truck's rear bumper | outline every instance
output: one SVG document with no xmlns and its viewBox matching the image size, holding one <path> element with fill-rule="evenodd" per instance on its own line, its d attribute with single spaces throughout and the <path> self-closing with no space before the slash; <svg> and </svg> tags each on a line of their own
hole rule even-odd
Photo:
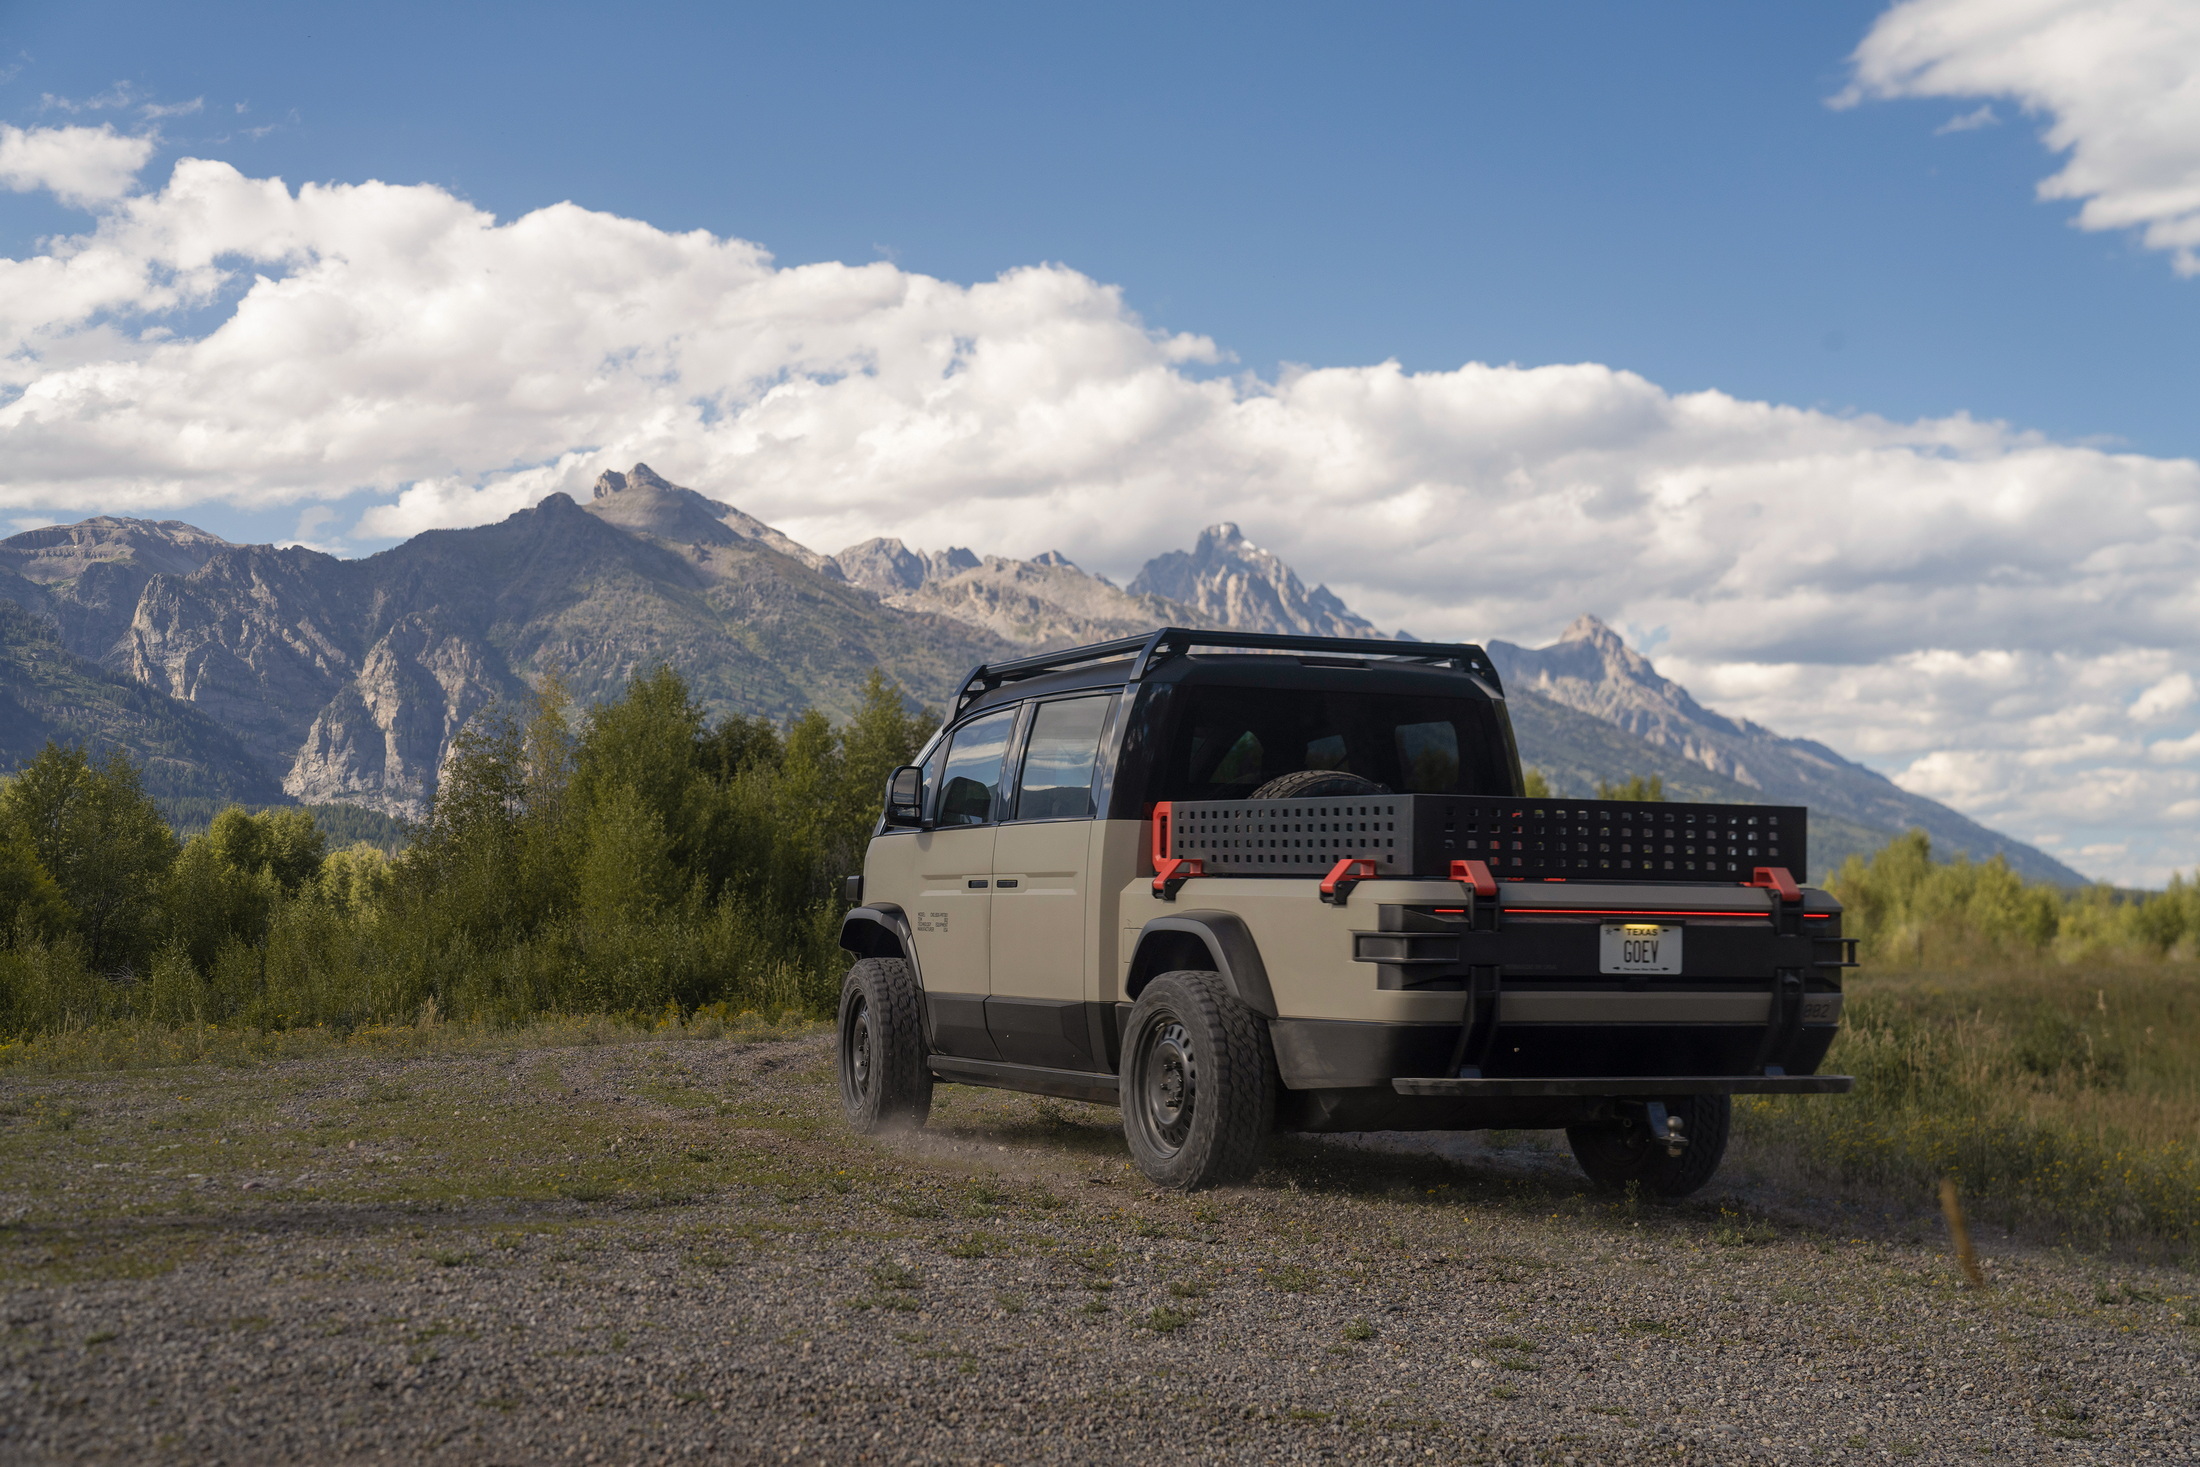
<svg viewBox="0 0 2200 1467">
<path fill-rule="evenodd" d="M 1647 1093 L 1678 1093 L 1653 1089 L 1623 1093 L 1612 1084 L 1670 1085 L 1676 1072 L 1704 1077 L 1707 1083 L 1753 1076 L 1766 1031 L 1761 1023 L 1516 1023 L 1502 1025 L 1485 1063 L 1483 1083 L 1565 1085 L 1565 1090 L 1403 1090 L 1406 1084 L 1450 1085 L 1460 1024 L 1362 1022 L 1333 1020 L 1277 1019 L 1269 1027 L 1281 1078 L 1287 1089 L 1310 1091 L 1377 1088 L 1407 1094 L 1454 1097 Z M 1835 1032 L 1833 1025 L 1805 1025 L 1779 1061 L 1793 1079 L 1807 1077 L 1823 1058 Z"/>
<path fill-rule="evenodd" d="M 1853 1076 L 1732 1076 L 1571 1077 L 1567 1078 L 1396 1078 L 1390 1083 L 1398 1095 L 1452 1098 L 1535 1098 L 1573 1096 L 1623 1097 L 1628 1096 L 1658 1097 L 1697 1094 L 1841 1094 L 1854 1089 Z"/>
</svg>

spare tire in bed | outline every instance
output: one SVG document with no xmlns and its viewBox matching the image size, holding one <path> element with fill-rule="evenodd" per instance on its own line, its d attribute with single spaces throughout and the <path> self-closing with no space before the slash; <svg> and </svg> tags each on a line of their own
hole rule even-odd
<svg viewBox="0 0 2200 1467">
<path fill-rule="evenodd" d="M 1295 798 L 1343 798 L 1384 795 L 1392 792 L 1382 784 L 1345 771 L 1311 769 L 1298 771 L 1275 778 L 1256 788 L 1248 798 L 1256 800 L 1275 800 Z"/>
</svg>

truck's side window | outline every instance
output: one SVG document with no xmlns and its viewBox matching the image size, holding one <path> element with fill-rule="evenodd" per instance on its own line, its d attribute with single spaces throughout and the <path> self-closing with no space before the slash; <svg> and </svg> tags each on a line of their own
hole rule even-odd
<svg viewBox="0 0 2200 1467">
<path fill-rule="evenodd" d="M 1094 815 L 1092 792 L 1094 768 L 1112 694 L 1065 699 L 1043 703 L 1035 709 L 1014 817 L 1019 820 L 1088 819 Z"/>
<path fill-rule="evenodd" d="M 1008 743 L 1015 725 L 1017 709 L 1011 708 L 978 719 L 953 732 L 942 777 L 943 785 L 934 823 L 941 826 L 984 824 L 997 819 L 1001 803 L 1001 774 Z"/>
</svg>

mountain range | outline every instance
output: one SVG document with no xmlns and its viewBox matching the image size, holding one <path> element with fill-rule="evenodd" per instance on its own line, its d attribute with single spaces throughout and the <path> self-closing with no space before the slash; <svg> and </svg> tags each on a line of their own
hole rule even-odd
<svg viewBox="0 0 2200 1467">
<path fill-rule="evenodd" d="M 102 517 L 0 540 L 0 762 L 12 767 L 49 736 L 132 750 L 170 796 L 350 803 L 408 818 L 424 813 L 449 742 L 472 715 L 556 670 L 583 703 L 612 695 L 636 672 L 662 661 L 680 670 L 712 714 L 848 713 L 874 665 L 919 700 L 941 705 L 976 662 L 1141 632 L 1166 624 L 1362 637 L 1387 635 L 1227 523 L 1204 529 L 1191 549 L 1157 556 L 1125 587 L 1083 570 L 1058 551 L 1023 560 L 874 539 L 825 556 L 736 508 L 636 466 L 602 473 L 587 504 L 560 492 L 496 524 L 428 533 L 354 561 L 299 547 L 231 544 L 185 523 Z M 1562 795 L 1592 795 L 1598 780 L 1657 774 L 1675 797 L 1810 805 L 1815 874 L 1916 825 L 1944 852 L 2002 853 L 2026 875 L 2075 885 L 2079 873 L 1824 748 L 1706 710 L 1601 622 L 1584 616 L 1549 648 L 1486 643 L 1506 683 L 1523 757 Z"/>
</svg>

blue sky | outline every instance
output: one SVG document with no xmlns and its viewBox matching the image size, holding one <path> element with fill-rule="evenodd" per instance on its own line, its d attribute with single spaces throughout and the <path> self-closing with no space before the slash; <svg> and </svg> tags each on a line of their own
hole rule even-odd
<svg viewBox="0 0 2200 1467">
<path fill-rule="evenodd" d="M 1025 557 L 1052 548 L 1117 579 L 1225 519 L 1386 628 L 1541 645 L 1583 611 L 1604 618 L 1710 705 L 1832 746 L 2092 873 L 2143 884 L 2200 861 L 2200 20 L 2191 0 L 1903 0 L 1898 3 L 1291 6 L 198 6 L 0 1 L 0 529 L 113 513 L 183 518 L 234 539 L 296 541 L 355 556 L 429 528 L 485 523 L 640 459 L 829 553 L 875 534 Z"/>
<path fill-rule="evenodd" d="M 1970 103 L 1904 100 L 1831 110 L 1876 4 L 1210 5 L 318 6 L 15 1 L 0 12 L 0 52 L 16 70 L 0 94 L 0 116 L 27 127 L 126 83 L 143 100 L 204 110 L 161 120 L 165 156 L 200 151 L 284 180 L 434 182 L 506 218 L 557 200 L 760 242 L 783 262 L 884 259 L 962 283 L 1045 260 L 1118 284 L 1149 323 L 1209 335 L 1264 376 L 1284 363 L 1606 362 L 1678 391 L 1713 386 L 1748 398 L 1906 418 L 1961 413 L 2156 454 L 2199 454 L 2200 293 L 2127 235 L 2070 228 L 2071 206 L 2032 198 L 2051 164 L 2036 123 L 2002 104 L 2000 125 L 1936 134 Z M 34 197 L 0 195 L 0 243 L 10 255 L 81 221 Z"/>
</svg>

